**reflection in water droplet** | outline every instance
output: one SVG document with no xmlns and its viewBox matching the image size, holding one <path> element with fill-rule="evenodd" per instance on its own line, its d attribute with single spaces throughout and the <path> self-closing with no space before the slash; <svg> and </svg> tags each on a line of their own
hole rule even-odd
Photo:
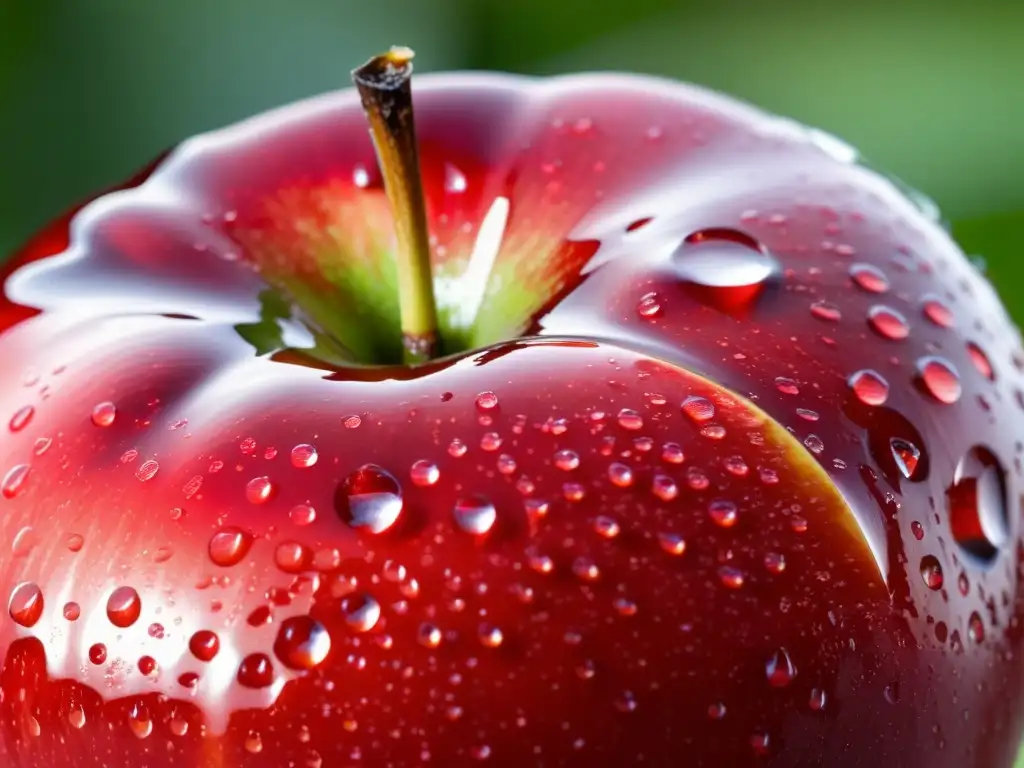
<svg viewBox="0 0 1024 768">
<path fill-rule="evenodd" d="M 574 451 L 567 449 L 563 449 L 556 452 L 554 456 L 554 463 L 557 468 L 566 471 L 570 471 L 577 468 L 580 462 L 578 454 Z"/>
<path fill-rule="evenodd" d="M 298 670 L 311 670 L 323 662 L 331 648 L 331 638 L 323 625 L 309 616 L 301 615 L 288 618 L 283 621 L 273 647 L 275 656 L 288 668 Z"/>
<path fill-rule="evenodd" d="M 231 567 L 240 562 L 248 552 L 252 543 L 252 536 L 238 527 L 228 527 L 216 532 L 211 538 L 208 546 L 208 550 L 211 561 L 215 564 L 222 567 Z"/>
<path fill-rule="evenodd" d="M 985 630 L 983 621 L 980 615 L 976 612 L 972 612 L 968 621 L 968 636 L 970 640 L 976 644 L 983 642 L 985 637 Z"/>
<path fill-rule="evenodd" d="M 93 407 L 91 414 L 91 420 L 94 425 L 98 427 L 109 427 L 114 423 L 117 411 L 115 405 L 111 402 L 101 402 Z"/>
<path fill-rule="evenodd" d="M 812 710 L 816 711 L 820 711 L 825 708 L 827 700 L 826 692 L 822 689 L 818 688 L 813 688 L 810 693 L 809 700 L 809 705 Z"/>
<path fill-rule="evenodd" d="M 786 687 L 796 678 L 797 670 L 786 648 L 780 648 L 767 659 L 765 668 L 768 681 L 773 687 Z"/>
<path fill-rule="evenodd" d="M 150 459 L 143 462 L 139 467 L 135 473 L 136 478 L 141 482 L 146 482 L 152 479 L 159 471 L 159 465 L 157 461 L 152 459 Z"/>
<path fill-rule="evenodd" d="M 736 505 L 731 501 L 723 499 L 719 499 L 711 502 L 708 508 L 709 513 L 713 521 L 720 527 L 727 528 L 734 526 L 738 518 L 738 511 Z"/>
<path fill-rule="evenodd" d="M 910 527 L 913 535 L 918 541 L 923 540 L 925 533 L 924 529 L 921 523 L 915 520 L 911 522 Z"/>
<path fill-rule="evenodd" d="M 686 237 L 672 255 L 672 264 L 676 275 L 693 289 L 696 298 L 705 303 L 727 311 L 748 307 L 753 303 L 769 281 L 780 273 L 779 264 L 756 239 L 738 230 L 725 228 L 710 228 L 695 232 Z"/>
<path fill-rule="evenodd" d="M 254 653 L 245 657 L 240 663 L 237 674 L 237 681 L 244 687 L 257 689 L 269 686 L 273 681 L 273 669 L 272 662 L 266 654 L 260 653 Z"/>
<path fill-rule="evenodd" d="M 436 648 L 440 645 L 442 638 L 442 634 L 439 628 L 432 624 L 428 623 L 422 623 L 417 630 L 417 641 L 422 645 L 428 648 Z"/>
<path fill-rule="evenodd" d="M 29 582 L 24 582 L 17 585 L 12 592 L 9 601 L 9 614 L 16 623 L 24 627 L 32 627 L 37 623 L 42 614 L 44 603 L 42 591 L 36 584 Z"/>
<path fill-rule="evenodd" d="M 811 304 L 810 309 L 811 315 L 820 320 L 828 322 L 838 322 L 841 318 L 841 310 L 835 305 L 825 301 L 817 301 Z"/>
<path fill-rule="evenodd" d="M 618 536 L 621 530 L 619 525 L 614 519 L 600 514 L 594 521 L 593 528 L 598 534 L 604 538 L 608 539 L 612 539 Z"/>
<path fill-rule="evenodd" d="M 657 293 L 651 292 L 642 296 L 637 305 L 637 312 L 643 319 L 654 319 L 662 314 L 662 305 L 659 297 Z"/>
<path fill-rule="evenodd" d="M 106 661 L 107 655 L 107 650 L 105 645 L 101 643 L 96 643 L 89 647 L 88 655 L 90 662 L 96 665 L 101 665 Z"/>
<path fill-rule="evenodd" d="M 189 649 L 193 656 L 199 660 L 205 662 L 211 661 L 217 654 L 219 650 L 220 644 L 218 635 L 214 632 L 209 630 L 199 630 L 192 635 L 189 641 Z"/>
<path fill-rule="evenodd" d="M 721 566 L 718 570 L 719 580 L 722 585 L 731 589 L 739 589 L 744 585 L 745 577 L 742 571 L 737 568 L 730 566 Z"/>
<path fill-rule="evenodd" d="M 917 446 L 910 442 L 901 438 L 890 438 L 890 448 L 897 467 L 904 478 L 913 480 L 916 472 L 920 464 L 921 452 Z"/>
<path fill-rule="evenodd" d="M 609 480 L 615 485 L 619 487 L 628 487 L 632 485 L 633 479 L 633 473 L 630 467 L 620 462 L 614 462 L 608 466 L 607 472 Z"/>
<path fill-rule="evenodd" d="M 958 464 L 954 473 L 954 480 L 946 492 L 950 526 L 954 540 L 970 556 L 984 563 L 993 561 L 1009 538 L 1009 519 L 1006 488 L 1005 471 L 995 454 L 983 446 L 975 446 L 968 451 Z"/>
<path fill-rule="evenodd" d="M 316 464 L 318 457 L 317 449 L 312 444 L 300 444 L 293 447 L 290 454 L 291 464 L 297 468 L 306 468 L 311 467 Z"/>
<path fill-rule="evenodd" d="M 944 577 L 941 565 L 936 557 L 932 555 L 927 555 L 922 558 L 920 565 L 920 573 L 926 585 L 933 590 L 938 590 L 942 588 L 944 581 Z"/>
<path fill-rule="evenodd" d="M 886 339 L 895 340 L 901 340 L 908 337 L 910 330 L 909 324 L 904 316 L 895 309 L 882 305 L 875 305 L 868 310 L 868 323 L 875 332 Z"/>
<path fill-rule="evenodd" d="M 127 586 L 122 586 L 115 589 L 108 598 L 106 606 L 106 613 L 109 621 L 117 627 L 126 628 L 132 626 L 140 616 L 142 604 L 138 593 L 134 588 Z"/>
<path fill-rule="evenodd" d="M 489 499 L 481 495 L 472 495 L 458 499 L 453 510 L 455 521 L 459 528 L 474 535 L 484 535 L 491 531 L 496 521 L 496 509 Z"/>
<path fill-rule="evenodd" d="M 713 403 L 706 398 L 699 396 L 691 395 L 684 400 L 681 406 L 681 411 L 694 422 L 699 424 L 711 420 L 715 415 L 715 407 Z"/>
<path fill-rule="evenodd" d="M 936 400 L 945 404 L 955 403 L 960 397 L 962 390 L 959 375 L 951 363 L 939 357 L 930 356 L 919 359 L 917 363 L 917 370 L 920 382 L 925 390 L 929 394 Z"/>
<path fill-rule="evenodd" d="M 990 381 L 995 379 L 994 369 L 988 357 L 985 353 L 978 345 L 973 342 L 968 342 L 966 346 L 968 354 L 976 370 L 983 376 Z"/>
<path fill-rule="evenodd" d="M 379 621 L 381 614 L 380 604 L 372 597 L 366 594 L 360 594 L 347 597 L 341 602 L 341 611 L 347 625 L 356 632 L 365 632 L 371 630 Z"/>
<path fill-rule="evenodd" d="M 261 476 L 252 479 L 247 483 L 245 491 L 246 499 L 252 504 L 262 504 L 268 501 L 274 493 L 274 486 L 268 476 Z"/>
<path fill-rule="evenodd" d="M 422 459 L 414 462 L 410 469 L 410 477 L 414 485 L 421 487 L 426 487 L 433 486 L 438 480 L 440 475 L 438 465 L 428 460 Z"/>
<path fill-rule="evenodd" d="M 881 270 L 871 264 L 863 263 L 856 263 L 850 266 L 849 273 L 855 284 L 861 289 L 870 293 L 884 293 L 888 291 L 890 286 L 889 280 Z"/>
<path fill-rule="evenodd" d="M 478 409 L 485 412 L 495 409 L 499 403 L 497 395 L 491 391 L 485 391 L 480 393 L 476 396 L 475 403 Z"/>
<path fill-rule="evenodd" d="M 930 297 L 926 298 L 922 306 L 922 311 L 925 317 L 935 325 L 944 328 L 952 327 L 955 321 L 952 311 L 947 305 L 937 298 Z"/>
<path fill-rule="evenodd" d="M 856 372 L 849 377 L 848 384 L 859 400 L 868 406 L 880 406 L 886 402 L 889 392 L 889 383 L 878 373 L 869 369 L 865 369 Z"/>
<path fill-rule="evenodd" d="M 371 464 L 366 464 L 351 473 L 342 484 L 336 497 L 336 507 L 339 515 L 349 526 L 375 534 L 380 534 L 392 527 L 400 517 L 403 508 L 402 489 L 397 479 L 381 467 Z"/>
</svg>

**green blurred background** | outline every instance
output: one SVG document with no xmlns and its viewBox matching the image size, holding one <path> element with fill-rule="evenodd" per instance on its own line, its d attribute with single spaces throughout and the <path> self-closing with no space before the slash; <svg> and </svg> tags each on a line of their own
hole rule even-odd
<svg viewBox="0 0 1024 768">
<path fill-rule="evenodd" d="M 966 252 L 981 255 L 1010 310 L 1024 319 L 1024 293 L 1015 290 L 1024 273 L 1020 257 L 1024 239 L 1024 5 L 999 0 L 922 2 L 775 0 L 295 0 L 0 0 L 0 254 L 8 253 L 49 218 L 91 192 L 121 179 L 181 138 L 279 104 L 347 84 L 350 67 L 396 42 L 416 48 L 418 70 L 493 69 L 539 74 L 595 69 L 629 70 L 670 76 L 711 86 L 837 134 L 860 148 L 869 159 L 935 199 Z"/>
</svg>

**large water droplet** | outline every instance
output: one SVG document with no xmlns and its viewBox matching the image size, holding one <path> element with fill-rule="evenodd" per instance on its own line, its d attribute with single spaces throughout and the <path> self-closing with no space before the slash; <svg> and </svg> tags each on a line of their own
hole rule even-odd
<svg viewBox="0 0 1024 768">
<path fill-rule="evenodd" d="M 901 340 L 908 337 L 910 330 L 909 324 L 904 316 L 895 309 L 882 305 L 875 305 L 868 310 L 868 323 L 875 332 L 886 339 L 895 340 Z"/>
<path fill-rule="evenodd" d="M 945 404 L 955 403 L 961 396 L 962 389 L 958 373 L 951 363 L 939 357 L 929 356 L 918 359 L 917 370 L 920 384 L 924 390 L 936 400 Z"/>
<path fill-rule="evenodd" d="M 768 681 L 773 687 L 784 687 L 789 685 L 797 675 L 797 670 L 786 648 L 780 648 L 767 659 L 765 668 Z"/>
<path fill-rule="evenodd" d="M 768 282 L 780 272 L 778 263 L 757 239 L 741 231 L 725 228 L 710 228 L 695 232 L 686 237 L 671 256 L 675 274 L 692 288 L 693 295 L 702 302 L 726 311 L 742 309 L 753 304 Z"/>
<path fill-rule="evenodd" d="M 366 464 L 351 473 L 342 484 L 336 497 L 336 507 L 339 515 L 349 526 L 375 534 L 380 534 L 392 527 L 400 517 L 403 507 L 402 491 L 398 480 L 383 468 L 373 464 Z"/>
<path fill-rule="evenodd" d="M 968 354 L 974 367 L 979 373 L 990 381 L 995 379 L 994 369 L 986 353 L 975 342 L 968 342 L 966 346 Z"/>
<path fill-rule="evenodd" d="M 692 395 L 685 398 L 681 406 L 681 411 L 694 422 L 699 424 L 711 420 L 715 415 L 716 410 L 714 404 L 706 398 L 700 396 Z"/>
<path fill-rule="evenodd" d="M 267 655 L 262 653 L 254 653 L 245 657 L 240 664 L 237 673 L 237 680 L 243 686 L 256 689 L 269 686 L 273 681 L 273 664 Z"/>
<path fill-rule="evenodd" d="M 199 660 L 205 662 L 211 661 L 217 655 L 220 645 L 218 634 L 210 630 L 199 630 L 192 635 L 189 641 L 189 648 L 193 656 Z"/>
<path fill-rule="evenodd" d="M 414 462 L 411 467 L 410 472 L 410 477 L 414 485 L 421 487 L 426 487 L 433 486 L 438 480 L 440 475 L 438 465 L 428 460 L 422 459 Z"/>
<path fill-rule="evenodd" d="M 941 565 L 936 557 L 932 555 L 926 555 L 921 559 L 920 566 L 920 571 L 922 578 L 929 589 L 938 590 L 942 588 L 944 581 L 944 575 Z"/>
<path fill-rule="evenodd" d="M 316 447 L 310 444 L 298 444 L 292 448 L 290 455 L 292 465 L 298 468 L 307 468 L 315 465 L 318 459 L 318 453 Z"/>
<path fill-rule="evenodd" d="M 870 293 L 884 293 L 889 290 L 890 284 L 888 279 L 882 271 L 873 265 L 865 263 L 856 263 L 850 266 L 849 273 L 855 284 L 861 289 Z"/>
<path fill-rule="evenodd" d="M 287 668 L 298 670 L 311 670 L 323 662 L 331 648 L 330 636 L 324 626 L 309 616 L 302 615 L 292 617 L 283 621 L 273 647 L 274 653 Z"/>
<path fill-rule="evenodd" d="M 983 563 L 988 563 L 994 560 L 1009 538 L 1009 520 L 1006 489 L 1005 471 L 996 456 L 987 447 L 975 446 L 968 451 L 955 469 L 953 482 L 946 493 L 951 531 L 954 539 L 965 552 Z"/>
<path fill-rule="evenodd" d="M 94 425 L 98 427 L 110 427 L 115 421 L 117 412 L 116 407 L 112 402 L 101 402 L 93 407 L 91 414 L 91 420 Z"/>
<path fill-rule="evenodd" d="M 208 547 L 209 556 L 212 562 L 221 567 L 230 567 L 239 563 L 249 551 L 252 543 L 252 536 L 238 527 L 229 527 L 220 530 L 211 537 Z"/>
<path fill-rule="evenodd" d="M 8 499 L 12 499 L 21 494 L 26 488 L 26 482 L 31 470 L 29 465 L 25 464 L 19 464 L 12 467 L 4 476 L 0 484 L 0 495 Z"/>
<path fill-rule="evenodd" d="M 890 447 L 897 467 L 906 479 L 915 480 L 915 474 L 920 465 L 921 453 L 920 449 L 912 443 L 901 438 L 890 438 Z"/>
<path fill-rule="evenodd" d="M 346 597 L 341 604 L 341 611 L 347 625 L 356 632 L 366 632 L 372 629 L 378 622 L 381 616 L 381 608 L 379 603 L 372 597 L 366 594 L 359 594 Z"/>
<path fill-rule="evenodd" d="M 484 535 L 491 531 L 496 521 L 496 509 L 489 499 L 481 495 L 474 495 L 461 498 L 457 501 L 453 510 L 454 519 L 459 528 L 474 535 Z"/>
<path fill-rule="evenodd" d="M 252 504 L 262 504 L 268 501 L 272 496 L 274 492 L 274 487 L 272 482 L 268 476 L 261 476 L 252 479 L 247 483 L 245 491 L 247 500 Z"/>
<path fill-rule="evenodd" d="M 878 373 L 869 369 L 865 369 L 856 372 L 849 377 L 848 384 L 859 400 L 868 406 L 880 406 L 886 402 L 889 392 L 889 383 Z"/>
<path fill-rule="evenodd" d="M 16 623 L 25 627 L 32 627 L 37 623 L 43 612 L 44 602 L 42 591 L 35 583 L 24 582 L 17 585 L 12 592 L 9 601 L 9 614 Z"/>
<path fill-rule="evenodd" d="M 115 589 L 108 598 L 106 606 L 106 613 L 109 621 L 117 627 L 124 628 L 132 626 L 140 616 L 142 604 L 138 592 L 130 586 L 122 586 Z"/>
</svg>

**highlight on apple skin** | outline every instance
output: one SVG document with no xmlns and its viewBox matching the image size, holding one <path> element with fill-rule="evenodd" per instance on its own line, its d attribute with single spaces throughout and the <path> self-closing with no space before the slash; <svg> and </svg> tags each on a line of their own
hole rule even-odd
<svg viewBox="0 0 1024 768">
<path fill-rule="evenodd" d="M 0 595 L 0 763 L 18 768 L 435 765 L 1011 766 L 1022 727 L 1021 520 L 1024 363 L 1020 336 L 990 285 L 949 237 L 929 204 L 863 164 L 841 141 L 695 86 L 636 76 L 601 74 L 536 79 L 490 74 L 416 75 L 407 120 L 382 107 L 372 138 L 359 92 L 340 90 L 189 139 L 125 184 L 55 221 L 5 264 L 0 301 Z"/>
</svg>

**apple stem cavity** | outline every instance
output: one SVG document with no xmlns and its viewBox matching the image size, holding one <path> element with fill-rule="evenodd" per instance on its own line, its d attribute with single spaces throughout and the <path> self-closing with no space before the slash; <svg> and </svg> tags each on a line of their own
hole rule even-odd
<svg viewBox="0 0 1024 768">
<path fill-rule="evenodd" d="M 374 57 L 352 72 L 353 81 L 360 95 L 393 215 L 397 241 L 397 267 L 401 330 L 405 362 L 409 364 L 424 363 L 439 354 L 438 322 L 431 267 L 426 208 L 419 163 L 411 88 L 413 50 L 403 47 L 393 47 L 387 52 Z"/>
</svg>

